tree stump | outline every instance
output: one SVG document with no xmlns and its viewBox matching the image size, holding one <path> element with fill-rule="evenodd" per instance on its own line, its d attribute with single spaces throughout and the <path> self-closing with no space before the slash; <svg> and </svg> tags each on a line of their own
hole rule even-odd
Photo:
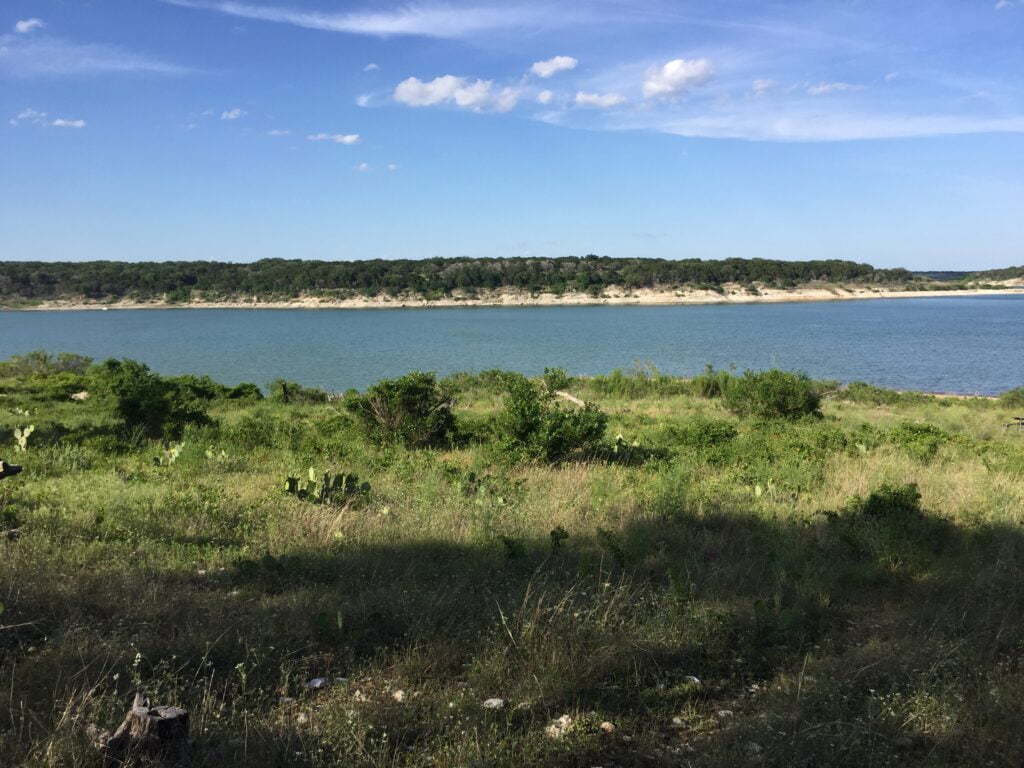
<svg viewBox="0 0 1024 768">
<path fill-rule="evenodd" d="M 15 475 L 22 471 L 22 467 L 18 465 L 12 465 L 0 459 L 0 479 L 1 479 Z"/>
<path fill-rule="evenodd" d="M 107 731 L 98 735 L 96 742 L 104 760 L 104 766 L 110 768 L 127 765 L 134 757 L 144 757 L 157 764 L 182 768 L 190 764 L 188 733 L 189 727 L 187 711 L 173 706 L 160 706 L 150 707 L 148 698 L 141 693 L 137 693 L 132 707 L 121 724 L 112 735 Z"/>
</svg>

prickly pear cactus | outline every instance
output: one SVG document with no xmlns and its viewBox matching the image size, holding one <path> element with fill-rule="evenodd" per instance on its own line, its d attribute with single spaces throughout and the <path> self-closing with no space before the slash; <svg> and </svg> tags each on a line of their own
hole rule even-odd
<svg viewBox="0 0 1024 768">
<path fill-rule="evenodd" d="M 35 425 L 27 425 L 29 426 L 14 429 L 14 433 L 17 449 L 20 452 L 26 452 L 29 436 L 35 431 Z"/>
</svg>

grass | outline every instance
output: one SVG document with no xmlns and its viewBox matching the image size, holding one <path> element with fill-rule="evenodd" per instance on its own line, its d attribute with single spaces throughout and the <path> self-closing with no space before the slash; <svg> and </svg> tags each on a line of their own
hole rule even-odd
<svg viewBox="0 0 1024 768">
<path fill-rule="evenodd" d="M 124 438 L 103 400 L 58 401 L 37 375 L 0 379 L 0 456 L 26 469 L 0 485 L 0 529 L 18 528 L 20 538 L 0 541 L 0 762 L 13 766 L 99 766 L 84 727 L 117 725 L 135 688 L 191 711 L 195 766 L 963 766 L 1017 766 L 1024 760 L 1024 590 L 1024 436 L 1001 428 L 1011 413 L 1002 402 L 895 395 L 865 387 L 823 398 L 822 417 L 786 421 L 741 419 L 679 380 L 647 372 L 568 382 L 568 391 L 599 404 L 630 451 L 558 464 L 512 462 L 495 447 L 488 429 L 502 404 L 498 375 L 452 376 L 456 421 L 466 436 L 446 449 L 370 444 L 339 402 L 212 401 L 213 426 L 186 427 L 179 456 L 169 464 L 159 442 Z M 309 470 L 355 473 L 371 490 L 322 505 L 283 492 L 287 475 L 304 477 Z M 884 500 L 913 482 L 921 500 L 889 515 Z M 26 453 L 14 454 L 13 428 L 35 423 Z M 546 729 L 565 714 L 570 720 L 555 738 Z M 331 683 L 320 690 L 306 687 L 316 677 Z"/>
</svg>

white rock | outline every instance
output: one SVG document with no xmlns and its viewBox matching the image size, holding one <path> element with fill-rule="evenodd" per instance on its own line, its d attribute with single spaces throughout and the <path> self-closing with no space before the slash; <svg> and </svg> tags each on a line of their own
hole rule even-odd
<svg viewBox="0 0 1024 768">
<path fill-rule="evenodd" d="M 600 730 L 608 734 L 612 733 L 616 730 L 616 726 L 612 722 L 608 721 L 603 721 L 599 726 Z"/>
<path fill-rule="evenodd" d="M 405 701 L 406 697 L 404 690 L 397 690 L 393 692 L 392 697 L 396 702 L 401 703 Z"/>
<path fill-rule="evenodd" d="M 320 677 L 310 679 L 306 684 L 306 687 L 311 690 L 316 690 L 324 688 L 328 686 L 329 682 L 326 678 Z"/>
<path fill-rule="evenodd" d="M 500 698 L 488 698 L 483 702 L 482 706 L 487 709 L 495 709 L 493 710 L 503 709 L 505 706 L 505 700 Z"/>
<path fill-rule="evenodd" d="M 692 675 L 688 675 L 684 677 L 684 681 L 689 684 L 698 686 L 702 685 L 701 680 L 697 677 Z"/>
</svg>

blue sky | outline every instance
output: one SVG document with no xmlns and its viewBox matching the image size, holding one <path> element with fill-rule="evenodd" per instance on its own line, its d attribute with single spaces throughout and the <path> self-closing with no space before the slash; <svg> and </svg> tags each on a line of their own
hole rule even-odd
<svg viewBox="0 0 1024 768">
<path fill-rule="evenodd" d="M 709 2 L 441 2 L 356 4 L 318 0 L 4 0 L 0 19 L 0 259 L 251 260 L 268 257 L 340 259 L 451 256 L 552 256 L 589 253 L 676 258 L 850 258 L 886 267 L 973 269 L 1024 263 L 1024 0 Z"/>
</svg>

